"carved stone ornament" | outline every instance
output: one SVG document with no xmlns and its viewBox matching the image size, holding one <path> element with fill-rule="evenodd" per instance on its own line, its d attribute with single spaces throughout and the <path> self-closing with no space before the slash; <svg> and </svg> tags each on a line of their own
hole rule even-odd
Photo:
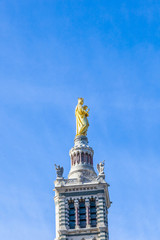
<svg viewBox="0 0 160 240">
<path fill-rule="evenodd" d="M 64 170 L 62 166 L 61 168 L 60 165 L 56 165 L 55 163 L 56 175 L 57 173 L 57 178 L 63 178 L 63 174 Z"/>
<path fill-rule="evenodd" d="M 99 173 L 99 175 L 104 175 L 104 169 L 105 161 L 103 161 L 98 164 L 97 165 L 97 169 Z"/>
</svg>

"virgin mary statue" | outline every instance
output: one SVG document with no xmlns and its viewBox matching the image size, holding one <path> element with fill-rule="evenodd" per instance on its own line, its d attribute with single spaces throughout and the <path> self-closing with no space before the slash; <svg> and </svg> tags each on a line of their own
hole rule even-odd
<svg viewBox="0 0 160 240">
<path fill-rule="evenodd" d="M 85 136 L 87 135 L 87 131 L 89 124 L 87 117 L 89 116 L 89 110 L 87 106 L 82 106 L 84 101 L 84 99 L 82 98 L 78 98 L 78 103 L 75 110 L 76 122 L 76 136 L 81 135 Z"/>
</svg>

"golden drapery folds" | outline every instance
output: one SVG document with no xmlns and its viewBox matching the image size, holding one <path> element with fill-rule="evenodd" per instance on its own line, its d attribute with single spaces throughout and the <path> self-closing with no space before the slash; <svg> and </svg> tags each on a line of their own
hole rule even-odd
<svg viewBox="0 0 160 240">
<path fill-rule="evenodd" d="M 84 101 L 84 99 L 82 98 L 78 98 L 78 103 L 75 110 L 76 122 L 76 136 L 81 135 L 85 136 L 87 135 L 87 131 L 89 124 L 87 117 L 89 116 L 89 110 L 87 106 L 82 106 Z"/>
</svg>

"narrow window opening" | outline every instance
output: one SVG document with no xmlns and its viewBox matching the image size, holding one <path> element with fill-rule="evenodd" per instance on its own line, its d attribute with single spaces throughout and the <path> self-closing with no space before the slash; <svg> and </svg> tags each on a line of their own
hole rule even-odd
<svg viewBox="0 0 160 240">
<path fill-rule="evenodd" d="M 74 229 L 75 227 L 75 211 L 74 202 L 72 201 L 73 202 L 69 202 L 69 227 L 70 229 Z"/>
<path fill-rule="evenodd" d="M 88 154 L 87 152 L 86 154 L 86 159 L 87 165 L 89 163 Z"/>
<path fill-rule="evenodd" d="M 77 158 L 77 162 L 79 165 L 80 161 L 80 156 L 78 151 Z"/>
<path fill-rule="evenodd" d="M 86 228 L 86 214 L 85 201 L 84 200 L 80 200 L 79 205 L 79 216 L 80 224 L 80 228 Z"/>
<path fill-rule="evenodd" d="M 96 204 L 95 199 L 91 199 L 90 202 L 90 215 L 91 227 L 96 227 L 97 226 L 97 222 L 96 209 Z"/>
</svg>

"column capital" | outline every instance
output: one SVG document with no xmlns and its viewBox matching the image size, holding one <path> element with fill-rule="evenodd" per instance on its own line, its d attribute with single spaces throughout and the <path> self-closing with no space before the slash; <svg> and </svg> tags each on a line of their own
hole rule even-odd
<svg viewBox="0 0 160 240">
<path fill-rule="evenodd" d="M 89 198 L 86 198 L 85 201 L 85 206 L 88 207 L 90 206 L 90 202 Z"/>
<path fill-rule="evenodd" d="M 79 208 L 79 202 L 76 198 L 74 201 L 74 204 L 75 208 Z"/>
</svg>

